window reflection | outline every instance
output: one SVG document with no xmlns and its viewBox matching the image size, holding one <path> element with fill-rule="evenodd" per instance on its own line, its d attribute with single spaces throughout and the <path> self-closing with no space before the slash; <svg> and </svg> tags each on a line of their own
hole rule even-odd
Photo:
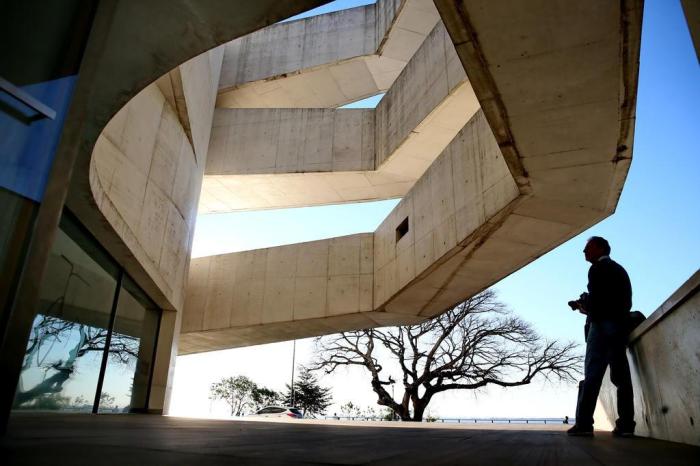
<svg viewBox="0 0 700 466">
<path fill-rule="evenodd" d="M 98 378 L 116 284 L 116 267 L 110 265 L 106 258 L 86 253 L 76 241 L 82 240 L 79 233 L 63 221 L 48 261 L 48 267 L 40 291 L 40 309 L 32 328 L 15 399 L 15 407 L 20 409 L 91 410 Z"/>
<path fill-rule="evenodd" d="M 128 277 L 123 274 L 110 336 L 110 323 L 120 271 L 112 259 L 89 237 L 71 221 L 64 217 L 49 259 L 47 270 L 40 291 L 40 307 L 29 338 L 14 403 L 15 409 L 80 411 L 89 412 L 93 410 L 103 358 L 106 357 L 106 366 L 98 405 L 100 412 L 125 412 L 146 408 L 155 341 L 157 335 L 160 311 Z"/>
<path fill-rule="evenodd" d="M 125 278 L 119 298 L 110 346 L 110 357 L 107 363 L 100 401 L 100 412 L 117 412 L 144 411 L 147 407 L 148 388 L 150 383 L 152 362 L 160 314 L 157 308 L 138 288 L 131 280 Z"/>
</svg>

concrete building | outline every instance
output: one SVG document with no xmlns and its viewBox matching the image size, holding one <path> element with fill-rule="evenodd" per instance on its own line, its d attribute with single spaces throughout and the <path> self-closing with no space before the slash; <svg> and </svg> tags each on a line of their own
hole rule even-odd
<svg viewBox="0 0 700 466">
<path fill-rule="evenodd" d="M 162 412 L 166 410 L 176 355 L 427 319 L 482 290 L 614 212 L 632 157 L 642 1 L 519 2 L 392 0 L 294 21 L 278 22 L 325 2 L 314 0 L 237 2 L 133 1 L 106 0 L 87 10 L 82 2 L 26 3 L 11 5 L 0 21 L 11 52 L 0 68 L 4 93 L 0 110 L 3 158 L 0 197 L 3 208 L 0 342 L 2 419 L 5 426 L 11 408 L 38 408 L 48 403 L 75 410 Z M 374 233 L 190 260 L 192 238 L 197 212 L 224 212 L 402 198 Z M 377 109 L 342 109 L 338 106 L 384 92 Z M 27 38 L 27 17 L 44 25 L 38 37 Z M 47 353 L 47 345 L 61 339 L 65 353 Z"/>
</svg>

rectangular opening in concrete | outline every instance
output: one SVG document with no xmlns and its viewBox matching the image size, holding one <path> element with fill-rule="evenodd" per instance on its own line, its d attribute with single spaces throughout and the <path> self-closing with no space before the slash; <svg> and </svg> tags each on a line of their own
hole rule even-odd
<svg viewBox="0 0 700 466">
<path fill-rule="evenodd" d="M 406 217 L 399 225 L 396 229 L 396 241 L 398 244 L 398 242 L 409 230 L 409 224 L 408 217 Z"/>
</svg>

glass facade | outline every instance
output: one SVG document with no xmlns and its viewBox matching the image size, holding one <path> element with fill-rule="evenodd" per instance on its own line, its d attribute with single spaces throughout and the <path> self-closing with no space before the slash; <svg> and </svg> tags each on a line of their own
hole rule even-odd
<svg viewBox="0 0 700 466">
<path fill-rule="evenodd" d="M 46 274 L 40 290 L 40 305 L 26 349 L 22 371 L 15 396 L 14 409 L 64 410 L 94 412 L 126 412 L 146 409 L 151 375 L 151 369 L 160 316 L 160 311 L 88 234 L 84 232 L 74 220 L 64 214 L 48 263 Z"/>
<path fill-rule="evenodd" d="M 105 374 L 102 387 L 99 412 L 140 411 L 145 410 L 147 406 L 149 384 L 159 323 L 160 311 L 128 277 L 124 277 L 118 299 L 115 318 L 110 341 Z"/>
</svg>

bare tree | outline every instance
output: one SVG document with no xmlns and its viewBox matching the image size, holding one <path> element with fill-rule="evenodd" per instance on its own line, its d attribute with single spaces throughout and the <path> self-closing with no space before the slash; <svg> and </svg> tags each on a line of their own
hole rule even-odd
<svg viewBox="0 0 700 466">
<path fill-rule="evenodd" d="M 537 376 L 573 382 L 580 369 L 582 358 L 576 351 L 576 344 L 544 340 L 525 322 L 512 314 L 497 300 L 494 291 L 487 290 L 469 299 L 434 319 L 415 325 L 387 328 L 359 330 L 316 338 L 316 359 L 311 369 L 331 372 L 342 366 L 363 366 L 370 374 L 372 388 L 378 397 L 377 404 L 391 408 L 403 421 L 421 421 L 429 403 L 436 394 L 449 390 L 472 390 L 491 385 L 510 387 L 528 384 Z M 386 387 L 395 383 L 391 376 L 387 377 L 377 355 L 378 348 L 385 348 L 403 373 L 403 395 L 396 401 Z"/>
<path fill-rule="evenodd" d="M 106 347 L 108 332 L 106 328 L 93 327 L 85 324 L 55 317 L 51 314 L 64 315 L 67 294 L 71 283 L 77 283 L 89 288 L 92 284 L 76 271 L 75 263 L 61 253 L 61 258 L 66 261 L 69 267 L 62 293 L 48 305 L 47 311 L 37 314 L 28 343 L 22 368 L 23 373 L 34 365 L 45 372 L 45 378 L 30 389 L 25 389 L 21 375 L 14 403 L 15 407 L 37 402 L 43 397 L 52 397 L 57 401 L 64 385 L 76 370 L 76 366 L 80 358 L 91 352 L 104 352 L 106 348 L 108 355 L 114 362 L 125 365 L 135 364 L 138 357 L 139 338 L 113 332 L 108 349 Z M 72 340 L 76 341 L 65 360 L 45 361 L 51 355 L 53 346 L 58 343 L 67 343 Z"/>
<path fill-rule="evenodd" d="M 91 352 L 104 352 L 108 333 L 107 329 L 95 327 L 50 316 L 39 314 L 35 321 L 25 354 L 25 358 L 22 369 L 26 370 L 34 364 L 48 375 L 31 388 L 25 390 L 20 380 L 14 403 L 18 407 L 36 400 L 40 397 L 59 393 L 63 390 L 63 386 L 76 370 L 76 366 L 80 358 Z M 107 353 L 114 362 L 125 365 L 134 364 L 138 357 L 139 342 L 137 338 L 113 332 Z M 75 343 L 65 359 L 46 361 L 47 357 L 51 355 L 51 349 L 55 343 L 65 343 L 75 339 Z"/>
</svg>

